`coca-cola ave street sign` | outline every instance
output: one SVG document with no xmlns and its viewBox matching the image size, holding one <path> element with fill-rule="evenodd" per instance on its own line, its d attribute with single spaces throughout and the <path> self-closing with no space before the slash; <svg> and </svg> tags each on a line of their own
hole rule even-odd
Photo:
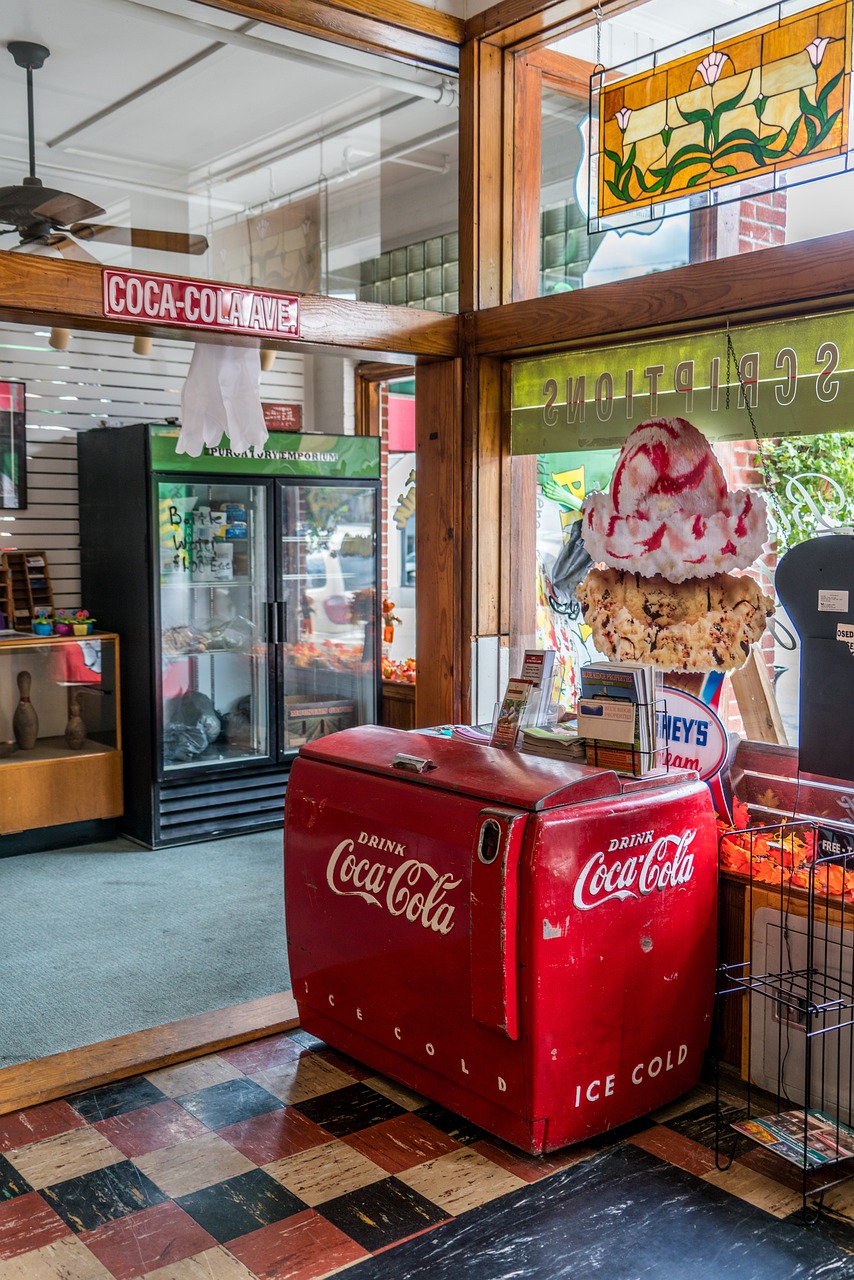
<svg viewBox="0 0 854 1280">
<path fill-rule="evenodd" d="M 103 269 L 103 316 L 110 318 L 244 334 L 257 337 L 299 338 L 299 296 L 177 277 L 114 269 Z"/>
</svg>

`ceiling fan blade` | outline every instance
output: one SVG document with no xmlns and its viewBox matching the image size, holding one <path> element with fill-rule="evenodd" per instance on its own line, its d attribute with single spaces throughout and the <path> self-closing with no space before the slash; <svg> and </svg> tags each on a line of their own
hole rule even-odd
<svg viewBox="0 0 854 1280">
<path fill-rule="evenodd" d="M 57 249 L 62 256 L 70 260 L 97 264 L 102 265 L 97 258 L 65 234 L 57 234 L 46 242 L 53 248 Z"/>
<path fill-rule="evenodd" d="M 87 200 L 69 193 L 47 190 L 48 198 L 33 208 L 32 213 L 51 222 L 63 225 L 76 221 L 98 216 L 104 212 L 102 208 Z"/>
<path fill-rule="evenodd" d="M 100 215 L 104 211 L 90 202 L 68 193 L 44 187 L 39 179 L 25 179 L 21 185 L 0 188 L 0 219 L 17 227 L 29 228 L 42 224 L 63 225 L 67 222 Z"/>
<path fill-rule="evenodd" d="M 85 241 L 97 240 L 139 248 L 196 255 L 204 253 L 209 246 L 205 236 L 140 228 L 122 227 L 84 222 L 78 222 L 68 228 L 70 234 Z"/>
</svg>

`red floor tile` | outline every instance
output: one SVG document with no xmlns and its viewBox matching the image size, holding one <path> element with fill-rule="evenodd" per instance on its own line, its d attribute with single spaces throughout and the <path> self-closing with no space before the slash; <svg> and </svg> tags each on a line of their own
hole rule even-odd
<svg viewBox="0 0 854 1280">
<path fill-rule="evenodd" d="M 308 1209 L 281 1222 L 276 1223 L 228 1243 L 228 1250 L 261 1280 L 313 1280 L 349 1263 L 368 1256 L 366 1251 L 313 1210 Z"/>
<path fill-rule="evenodd" d="M 67 1102 L 61 1100 L 33 1107 L 0 1117 L 0 1153 L 77 1128 L 84 1127 L 86 1122 Z"/>
<path fill-rule="evenodd" d="M 215 1246 L 216 1241 L 174 1202 L 166 1202 L 131 1214 L 82 1234 L 80 1239 L 112 1274 L 118 1280 L 131 1280 L 148 1272 L 173 1264 Z"/>
<path fill-rule="evenodd" d="M 471 1149 L 486 1157 L 506 1171 L 515 1175 L 530 1183 L 534 1183 L 551 1174 L 588 1158 L 592 1149 L 583 1145 L 575 1145 L 544 1156 L 533 1156 L 511 1147 L 496 1139 L 484 1139 L 470 1144 Z"/>
<path fill-rule="evenodd" d="M 329 1141 L 329 1134 L 293 1108 L 288 1107 L 239 1122 L 217 1131 L 218 1135 L 259 1166 L 296 1154 Z"/>
<path fill-rule="evenodd" d="M 71 1230 L 37 1192 L 31 1192 L 0 1204 L 0 1260 L 10 1260 L 74 1234 Z"/>
<path fill-rule="evenodd" d="M 460 1143 L 411 1113 L 407 1113 L 348 1136 L 343 1141 L 392 1175 L 460 1148 Z"/>
<path fill-rule="evenodd" d="M 152 1151 L 170 1147 L 208 1132 L 207 1127 L 176 1102 L 167 1100 L 101 1121 L 95 1122 L 92 1127 L 101 1133 L 126 1156 L 134 1157 L 146 1154 Z"/>
<path fill-rule="evenodd" d="M 233 1066 L 247 1074 L 265 1070 L 299 1058 L 305 1051 L 304 1047 L 287 1036 L 276 1036 L 228 1049 L 218 1051 L 217 1056 L 223 1058 Z"/>
<path fill-rule="evenodd" d="M 715 1155 L 714 1151 L 662 1125 L 656 1125 L 630 1138 L 630 1142 L 648 1152 L 690 1173 L 700 1176 L 715 1169 Z"/>
</svg>

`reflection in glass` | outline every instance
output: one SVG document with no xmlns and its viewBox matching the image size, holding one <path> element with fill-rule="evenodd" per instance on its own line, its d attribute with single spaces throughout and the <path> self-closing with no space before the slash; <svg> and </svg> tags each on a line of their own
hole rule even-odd
<svg viewBox="0 0 854 1280">
<path fill-rule="evenodd" d="M 763 556 L 747 571 L 767 594 L 775 598 L 774 577 L 778 561 L 786 549 L 805 539 L 854 525 L 854 451 L 847 433 L 825 433 L 816 435 L 763 440 L 761 457 L 754 439 L 715 442 L 715 451 L 731 488 L 749 486 L 764 491 L 768 507 L 770 537 Z M 537 534 L 537 644 L 557 649 L 567 665 L 567 701 L 575 701 L 575 673 L 584 662 L 599 660 L 575 597 L 575 588 L 591 564 L 580 539 L 579 511 L 582 500 L 592 489 L 607 489 L 618 454 L 618 450 L 586 451 L 538 455 Z M 755 653 L 766 666 L 789 744 L 798 742 L 800 644 L 795 629 L 777 598 L 776 610 Z M 718 712 L 729 731 L 742 732 L 740 713 L 730 680 L 725 682 Z"/>
<path fill-rule="evenodd" d="M 285 631 L 282 648 L 285 734 L 284 749 L 293 750 L 316 737 L 374 719 L 377 649 L 377 496 L 375 488 L 318 484 L 293 486 L 283 489 L 282 560 L 281 596 L 285 603 Z"/>
</svg>

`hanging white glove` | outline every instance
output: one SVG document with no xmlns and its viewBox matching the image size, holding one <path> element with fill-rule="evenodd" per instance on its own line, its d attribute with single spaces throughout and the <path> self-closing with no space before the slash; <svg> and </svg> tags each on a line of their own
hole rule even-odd
<svg viewBox="0 0 854 1280">
<path fill-rule="evenodd" d="M 260 396 L 260 354 L 257 348 L 224 344 L 200 343 L 195 345 L 182 396 L 182 424 L 175 451 L 199 457 L 204 446 L 217 447 L 225 434 L 231 449 L 244 453 L 250 446 L 260 449 L 268 437 Z"/>
</svg>

